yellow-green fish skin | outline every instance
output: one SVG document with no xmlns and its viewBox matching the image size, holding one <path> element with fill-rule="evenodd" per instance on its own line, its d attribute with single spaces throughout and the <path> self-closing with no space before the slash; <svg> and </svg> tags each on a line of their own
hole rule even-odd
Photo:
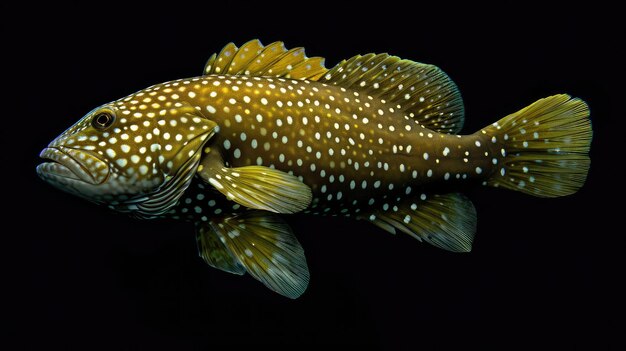
<svg viewBox="0 0 626 351">
<path fill-rule="evenodd" d="M 314 195 L 313 206 L 337 206 L 352 210 L 369 208 L 383 194 L 398 194 L 403 197 L 420 195 L 417 191 L 429 183 L 486 178 L 491 174 L 502 156 L 499 143 L 493 142 L 479 133 L 467 136 L 458 136 L 435 132 L 423 127 L 415 120 L 377 98 L 318 82 L 277 78 L 234 76 L 207 76 L 164 83 L 112 104 L 124 115 L 163 121 L 159 115 L 160 101 L 191 105 L 203 116 L 220 126 L 220 132 L 207 144 L 214 151 L 220 152 L 229 167 L 262 165 L 293 173 L 312 189 Z M 169 133 L 172 143 L 176 138 L 168 129 L 174 118 L 164 124 L 161 134 Z"/>
<path fill-rule="evenodd" d="M 216 131 L 214 123 L 191 114 L 196 110 L 190 105 L 177 102 L 152 103 L 149 109 L 145 103 L 147 92 L 141 91 L 117 102 L 106 104 L 90 112 L 48 145 L 41 153 L 41 157 L 57 161 L 40 164 L 37 169 L 40 176 L 56 187 L 120 211 L 136 214 L 138 203 L 142 203 L 155 192 L 161 192 L 167 197 L 179 196 L 185 187 L 170 189 L 166 186 L 173 178 L 180 177 L 188 185 L 194 175 L 204 142 Z M 151 217 L 162 214 L 175 205 L 175 201 L 166 202 L 159 199 L 158 204 L 154 209 L 137 215 L 141 217 Z M 101 115 L 110 116 L 112 124 L 103 131 L 94 127 L 94 121 Z M 68 176 L 68 172 L 79 176 Z M 177 125 L 176 121 L 186 121 Z M 134 99 L 141 99 L 144 103 Z"/>
<path fill-rule="evenodd" d="M 307 58 L 302 48 L 287 50 L 280 41 L 264 47 L 257 39 L 238 47 L 231 43 L 209 59 L 202 76 L 161 83 L 94 109 L 49 144 L 39 156 L 48 160 L 37 167 L 37 174 L 55 187 L 138 218 L 166 217 L 194 221 L 200 257 L 211 266 L 235 274 L 249 273 L 272 290 L 293 299 L 304 293 L 310 279 L 304 252 L 287 223 L 278 215 L 301 212 L 316 214 L 350 216 L 370 222 L 391 233 L 402 232 L 441 248 L 456 252 L 470 252 L 476 228 L 476 211 L 470 200 L 458 192 L 471 182 L 514 190 L 540 197 L 555 197 L 573 194 L 584 184 L 590 164 L 589 151 L 592 133 L 588 107 L 582 100 L 563 94 L 546 97 L 472 134 L 458 135 L 464 120 L 463 104 L 457 86 L 437 67 L 401 59 L 385 54 L 357 55 L 328 70 L 323 65 L 323 58 Z"/>
</svg>

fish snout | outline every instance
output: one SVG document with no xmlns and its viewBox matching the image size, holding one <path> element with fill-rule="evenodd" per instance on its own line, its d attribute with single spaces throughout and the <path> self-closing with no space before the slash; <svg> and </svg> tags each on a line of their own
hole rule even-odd
<svg viewBox="0 0 626 351">
<path fill-rule="evenodd" d="M 39 176 L 45 180 L 74 180 L 83 182 L 94 185 L 102 184 L 108 178 L 110 171 L 107 163 L 103 161 L 95 154 L 87 150 L 78 149 L 59 146 L 53 146 L 52 145 L 43 149 L 39 156 L 49 161 L 41 164 L 37 166 L 37 172 Z"/>
</svg>

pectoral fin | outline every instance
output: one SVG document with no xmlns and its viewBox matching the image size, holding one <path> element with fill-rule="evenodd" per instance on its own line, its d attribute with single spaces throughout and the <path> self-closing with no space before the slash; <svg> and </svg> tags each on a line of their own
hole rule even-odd
<svg viewBox="0 0 626 351">
<path fill-rule="evenodd" d="M 272 290 L 284 296 L 291 298 L 297 298 L 305 291 L 309 280 L 309 273 L 303 249 L 292 232 L 290 227 L 277 215 L 263 211 L 248 211 L 233 217 L 225 218 L 218 222 L 203 223 L 199 224 L 199 246 L 201 250 L 201 255 L 211 266 L 239 274 L 244 272 L 238 268 L 233 271 L 224 268 L 240 267 L 244 268 L 255 278 Z M 213 254 L 208 250 L 212 248 L 217 249 L 217 254 Z"/>
<path fill-rule="evenodd" d="M 216 152 L 210 152 L 204 157 L 197 173 L 201 178 L 223 194 L 229 199 L 243 206 L 253 209 L 265 210 L 278 213 L 296 213 L 308 207 L 312 199 L 311 189 L 296 177 L 287 173 L 277 170 L 262 166 L 249 166 L 233 168 L 226 168 L 220 155 Z"/>
</svg>

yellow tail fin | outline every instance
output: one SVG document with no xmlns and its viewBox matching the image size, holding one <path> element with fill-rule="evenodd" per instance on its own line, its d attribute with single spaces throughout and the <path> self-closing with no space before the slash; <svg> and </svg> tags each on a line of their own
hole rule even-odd
<svg viewBox="0 0 626 351">
<path fill-rule="evenodd" d="M 504 158 L 499 164 L 501 168 L 487 181 L 488 185 L 510 189 L 541 197 L 555 197 L 573 194 L 582 187 L 586 179 L 590 163 L 588 154 L 592 137 L 592 131 L 588 105 L 583 101 L 565 94 L 560 94 L 541 99 L 521 110 L 506 117 L 481 131 L 489 136 L 502 147 L 501 152 Z"/>
</svg>

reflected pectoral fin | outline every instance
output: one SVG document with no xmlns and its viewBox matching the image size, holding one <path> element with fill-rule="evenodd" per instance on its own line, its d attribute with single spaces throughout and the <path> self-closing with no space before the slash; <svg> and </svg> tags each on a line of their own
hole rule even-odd
<svg viewBox="0 0 626 351">
<path fill-rule="evenodd" d="M 311 189 L 296 177 L 287 173 L 277 170 L 262 166 L 250 166 L 231 168 L 226 168 L 220 154 L 216 152 L 209 152 L 203 159 L 197 173 L 201 178 L 223 194 L 229 199 L 243 206 L 253 209 L 265 210 L 278 213 L 296 213 L 308 207 L 312 197 Z"/>
<path fill-rule="evenodd" d="M 211 228 L 211 226 L 203 222 L 201 222 L 196 224 L 196 236 L 199 254 L 202 259 L 208 264 L 213 267 L 234 274 L 243 275 L 247 269 L 236 259 L 232 253 L 220 239 L 219 235 Z"/>
<path fill-rule="evenodd" d="M 291 298 L 297 298 L 303 293 L 308 285 L 309 273 L 303 249 L 287 224 L 278 215 L 264 211 L 248 211 L 241 214 L 209 223 L 205 222 L 198 224 L 198 241 L 201 255 L 209 265 L 227 271 L 238 274 L 243 274 L 244 269 L 270 289 L 284 296 Z"/>
</svg>

